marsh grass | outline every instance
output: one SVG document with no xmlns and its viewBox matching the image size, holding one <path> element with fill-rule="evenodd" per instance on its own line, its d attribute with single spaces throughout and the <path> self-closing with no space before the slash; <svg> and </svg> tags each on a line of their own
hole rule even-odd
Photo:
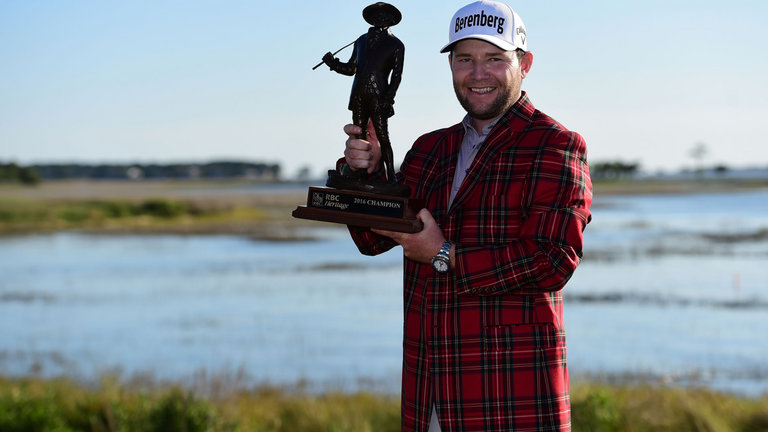
<svg viewBox="0 0 768 432">
<path fill-rule="evenodd" d="M 364 393 L 350 395 L 339 393 L 317 395 L 266 387 L 247 392 L 239 391 L 208 399 L 201 398 L 180 387 L 172 386 L 163 389 L 141 390 L 129 390 L 108 379 L 98 389 L 89 389 L 64 379 L 47 380 L 29 379 L 0 379 L 0 432 L 92 431 L 155 431 L 160 432 L 277 431 L 322 431 L 354 432 L 399 431 L 399 401 L 391 396 L 381 396 Z"/>
<path fill-rule="evenodd" d="M 242 206 L 197 200 L 186 200 L 163 198 L 148 198 L 136 200 L 106 199 L 66 200 L 38 200 L 19 198 L 2 198 L 0 202 L 0 234 L 20 234 L 32 232 L 45 232 L 76 229 L 98 231 L 129 231 L 133 232 L 152 231 L 176 232 L 181 231 L 216 231 L 222 225 L 242 223 L 256 223 L 270 219 L 268 211 L 257 207 Z"/>
<path fill-rule="evenodd" d="M 264 387 L 248 390 L 234 390 L 205 398 L 181 387 L 170 385 L 139 389 L 118 383 L 117 379 L 105 378 L 100 385 L 90 388 L 65 379 L 18 379 L 0 378 L 0 430 L 5 432 L 48 431 L 212 431 L 371 432 L 400 431 L 399 399 L 395 396 L 361 392 L 352 394 L 336 392 L 317 394 L 295 389 Z M 649 385 L 610 385 L 590 383 L 576 383 L 572 388 L 573 431 L 612 431 L 643 432 L 660 431 L 755 432 L 768 430 L 768 398 L 750 399 L 699 389 L 688 389 Z"/>
<path fill-rule="evenodd" d="M 44 182 L 34 187 L 0 184 L 0 236 L 63 231 L 75 231 L 102 234 L 227 234 L 240 235 L 260 240 L 279 241 L 307 240 L 302 228 L 319 223 L 291 217 L 291 212 L 306 200 L 306 189 L 267 191 L 260 190 L 258 185 L 240 182 L 187 182 L 165 181 L 122 182 L 110 181 L 61 181 L 57 182 Z"/>
<path fill-rule="evenodd" d="M 572 387 L 573 431 L 616 431 L 639 432 L 664 431 L 697 431 L 718 432 L 741 431 L 747 432 L 768 431 L 768 398 L 753 399 L 720 393 L 700 388 L 667 387 L 656 385 L 626 385 L 612 386 L 582 383 Z"/>
</svg>

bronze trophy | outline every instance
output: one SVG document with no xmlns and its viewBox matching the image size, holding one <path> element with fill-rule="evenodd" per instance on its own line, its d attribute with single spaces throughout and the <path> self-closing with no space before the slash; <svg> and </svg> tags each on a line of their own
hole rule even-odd
<svg viewBox="0 0 768 432">
<path fill-rule="evenodd" d="M 423 201 L 410 199 L 410 187 L 396 183 L 392 149 L 388 131 L 388 118 L 394 115 L 393 104 L 402 76 L 404 53 L 404 44 L 388 29 L 401 21 L 401 12 L 390 4 L 379 2 L 363 8 L 363 18 L 372 26 L 354 42 L 354 50 L 348 62 L 342 62 L 333 56 L 347 46 L 333 53 L 328 52 L 314 69 L 324 64 L 337 73 L 354 77 L 348 109 L 352 111 L 354 124 L 362 128 L 361 140 L 367 136 L 367 124 L 371 121 L 381 145 L 383 172 L 370 175 L 364 170 L 354 171 L 345 165 L 338 170 L 329 170 L 326 187 L 309 187 L 307 206 L 299 206 L 291 215 L 299 218 L 346 224 L 351 226 L 376 228 L 404 232 L 419 232 L 423 226 L 415 216 L 423 206 Z M 386 174 L 386 183 L 379 180 Z"/>
</svg>

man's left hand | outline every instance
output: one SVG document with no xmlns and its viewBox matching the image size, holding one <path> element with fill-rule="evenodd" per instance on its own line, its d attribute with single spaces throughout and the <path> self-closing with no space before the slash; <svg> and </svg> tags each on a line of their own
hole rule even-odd
<svg viewBox="0 0 768 432">
<path fill-rule="evenodd" d="M 390 237 L 403 247 L 404 255 L 408 258 L 415 261 L 423 263 L 431 263 L 432 258 L 436 255 L 445 241 L 445 237 L 437 223 L 431 214 L 427 209 L 423 209 L 417 214 L 417 218 L 423 223 L 423 228 L 420 232 L 411 234 L 377 229 L 372 229 L 372 231 L 378 234 Z"/>
</svg>

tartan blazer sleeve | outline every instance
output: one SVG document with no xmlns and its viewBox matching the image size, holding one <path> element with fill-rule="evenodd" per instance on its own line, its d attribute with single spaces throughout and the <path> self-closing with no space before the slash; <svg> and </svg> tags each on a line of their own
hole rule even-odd
<svg viewBox="0 0 768 432">
<path fill-rule="evenodd" d="M 520 206 L 519 234 L 502 243 L 476 245 L 456 244 L 455 280 L 458 293 L 486 295 L 501 294 L 532 294 L 562 289 L 573 273 L 582 256 L 582 232 L 591 218 L 589 208 L 592 198 L 592 188 L 586 158 L 586 144 L 579 134 L 563 129 L 554 132 L 542 134 L 546 139 L 538 144 L 528 172 L 523 181 L 520 202 L 501 202 L 493 211 L 499 212 L 499 206 L 508 206 L 510 211 Z M 494 223 L 492 219 L 478 221 L 478 225 Z"/>
</svg>

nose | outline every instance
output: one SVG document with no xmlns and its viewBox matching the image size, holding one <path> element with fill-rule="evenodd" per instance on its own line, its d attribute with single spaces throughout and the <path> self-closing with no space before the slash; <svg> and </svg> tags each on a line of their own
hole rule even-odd
<svg viewBox="0 0 768 432">
<path fill-rule="evenodd" d="M 471 76 L 476 79 L 480 79 L 484 78 L 488 76 L 487 63 L 483 61 L 476 61 L 472 63 L 472 67 Z"/>
</svg>

